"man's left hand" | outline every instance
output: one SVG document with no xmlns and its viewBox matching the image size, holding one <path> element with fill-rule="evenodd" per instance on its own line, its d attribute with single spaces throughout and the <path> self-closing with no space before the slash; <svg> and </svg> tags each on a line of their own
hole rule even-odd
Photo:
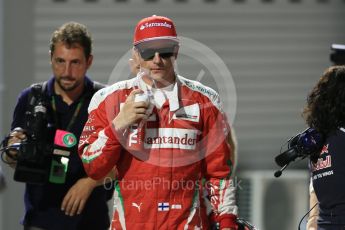
<svg viewBox="0 0 345 230">
<path fill-rule="evenodd" d="M 73 216 L 76 214 L 80 214 L 84 208 L 87 201 L 90 195 L 93 190 L 97 185 L 97 181 L 93 180 L 90 178 L 81 178 L 71 187 L 67 193 L 64 198 L 61 206 L 61 210 L 65 212 L 66 215 Z"/>
</svg>

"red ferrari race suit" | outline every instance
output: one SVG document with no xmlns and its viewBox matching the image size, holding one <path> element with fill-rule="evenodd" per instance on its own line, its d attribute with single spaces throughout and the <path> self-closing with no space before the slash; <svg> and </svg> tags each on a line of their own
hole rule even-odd
<svg viewBox="0 0 345 230">
<path fill-rule="evenodd" d="M 85 170 L 90 177 L 97 180 L 103 178 L 116 166 L 117 173 L 115 187 L 112 229 L 209 229 L 209 223 L 203 199 L 205 186 L 211 203 L 213 212 L 221 228 L 228 227 L 234 227 L 237 213 L 237 207 L 235 203 L 235 187 L 230 177 L 231 169 L 230 155 L 231 151 L 226 138 L 230 129 L 223 112 L 218 94 L 213 90 L 196 82 L 177 75 L 173 90 L 174 97 L 166 100 L 160 109 L 154 108 L 149 118 L 141 123 L 137 129 L 128 128 L 120 133 L 115 131 L 112 122 L 119 112 L 128 95 L 139 85 L 141 80 L 136 78 L 116 83 L 96 93 L 89 106 L 89 117 L 80 139 L 79 152 L 83 161 Z M 133 145 L 140 143 L 141 139 L 142 143 L 140 151 L 132 149 Z"/>
</svg>

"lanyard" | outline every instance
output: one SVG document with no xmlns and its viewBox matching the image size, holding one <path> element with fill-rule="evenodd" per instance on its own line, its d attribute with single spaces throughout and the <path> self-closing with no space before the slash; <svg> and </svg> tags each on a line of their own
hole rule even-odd
<svg viewBox="0 0 345 230">
<path fill-rule="evenodd" d="M 71 128 L 75 122 L 76 119 L 79 113 L 81 108 L 84 101 L 84 97 L 82 97 L 78 104 L 70 121 L 67 126 L 66 131 L 70 131 Z M 56 105 L 55 96 L 52 96 L 51 102 L 52 108 L 54 112 L 54 118 L 56 126 L 58 127 L 59 125 L 57 114 L 57 110 Z"/>
</svg>

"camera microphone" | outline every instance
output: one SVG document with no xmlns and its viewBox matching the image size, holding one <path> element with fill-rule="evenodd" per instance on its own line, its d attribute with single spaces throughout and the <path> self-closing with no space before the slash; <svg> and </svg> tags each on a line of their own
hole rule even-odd
<svg viewBox="0 0 345 230">
<path fill-rule="evenodd" d="M 275 157 L 275 162 L 281 167 L 282 167 L 288 164 L 292 161 L 293 161 L 299 156 L 298 153 L 298 152 L 295 146 L 293 146 L 284 152 Z"/>
<path fill-rule="evenodd" d="M 42 94 L 41 93 L 41 86 L 39 85 L 35 85 L 32 90 L 33 96 L 33 97 L 29 103 L 33 107 L 32 111 L 29 112 L 31 115 L 27 125 L 30 129 L 26 130 L 32 134 L 32 138 L 36 141 L 44 141 L 46 137 L 46 133 L 42 131 L 45 130 L 47 125 L 47 121 L 46 112 L 47 114 L 46 102 L 43 98 Z"/>
<path fill-rule="evenodd" d="M 281 176 L 283 171 L 287 168 L 288 164 L 287 164 L 285 165 L 280 169 L 278 170 L 274 173 L 275 178 L 276 177 L 277 178 Z"/>
<path fill-rule="evenodd" d="M 324 139 L 321 133 L 316 130 L 312 128 L 307 128 L 307 129 L 291 138 L 288 142 L 288 149 L 282 153 L 275 157 L 275 162 L 282 168 L 274 173 L 275 177 L 279 177 L 289 164 L 290 162 L 295 161 L 299 156 L 303 159 L 307 157 L 315 158 L 316 154 L 320 153 L 322 146 L 323 148 Z"/>
</svg>

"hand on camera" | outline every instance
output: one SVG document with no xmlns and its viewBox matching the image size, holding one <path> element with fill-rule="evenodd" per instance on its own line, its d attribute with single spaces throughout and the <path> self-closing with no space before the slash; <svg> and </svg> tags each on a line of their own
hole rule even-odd
<svg viewBox="0 0 345 230">
<path fill-rule="evenodd" d="M 5 155 L 5 159 L 10 166 L 15 166 L 18 153 L 18 151 L 16 148 L 16 147 L 11 148 L 11 146 L 16 145 L 14 144 L 20 143 L 26 139 L 26 137 L 25 133 L 23 129 L 19 127 L 16 128 L 10 132 L 9 137 L 7 144 L 7 148 L 9 148 Z"/>
<path fill-rule="evenodd" d="M 116 130 L 121 130 L 125 129 L 131 125 L 139 122 L 144 119 L 148 119 L 147 111 L 149 104 L 147 101 L 141 101 L 135 102 L 135 98 L 137 94 L 139 94 L 143 93 L 143 91 L 139 89 L 135 89 L 137 90 L 133 90 L 127 98 L 126 101 L 121 109 L 119 113 L 113 121 L 114 126 Z"/>
</svg>

